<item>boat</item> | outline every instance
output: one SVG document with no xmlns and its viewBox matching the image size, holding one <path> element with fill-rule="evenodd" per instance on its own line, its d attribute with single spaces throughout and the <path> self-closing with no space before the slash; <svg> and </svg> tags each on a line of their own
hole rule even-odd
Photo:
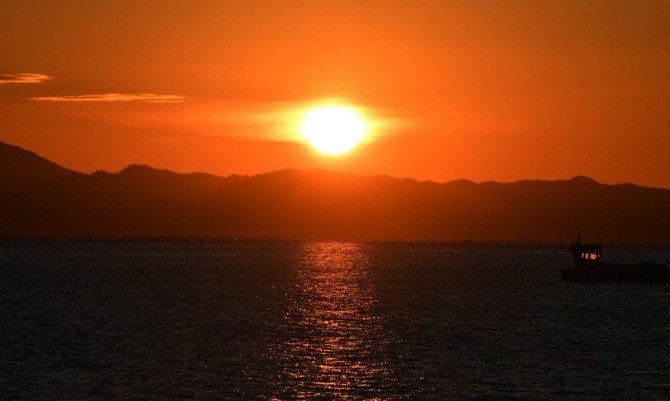
<svg viewBox="0 0 670 401">
<path fill-rule="evenodd" d="M 574 261 L 574 267 L 559 269 L 563 281 L 586 282 L 670 282 L 670 269 L 664 264 L 658 264 L 646 261 L 635 264 L 605 263 L 602 259 L 602 244 L 583 244 L 578 233 L 576 242 L 567 250 L 572 253 Z"/>
</svg>

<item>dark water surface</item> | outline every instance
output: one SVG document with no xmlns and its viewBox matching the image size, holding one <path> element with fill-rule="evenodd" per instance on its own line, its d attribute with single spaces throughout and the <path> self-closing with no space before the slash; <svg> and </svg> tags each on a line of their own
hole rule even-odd
<svg viewBox="0 0 670 401">
<path fill-rule="evenodd" d="M 561 282 L 556 269 L 568 265 L 570 256 L 558 245 L 482 244 L 387 242 L 315 242 L 183 240 L 0 241 L 0 390 L 2 399 L 59 400 L 251 400 L 670 400 L 670 284 L 585 284 Z M 670 247 L 616 247 L 606 249 L 613 257 L 670 262 Z"/>
</svg>

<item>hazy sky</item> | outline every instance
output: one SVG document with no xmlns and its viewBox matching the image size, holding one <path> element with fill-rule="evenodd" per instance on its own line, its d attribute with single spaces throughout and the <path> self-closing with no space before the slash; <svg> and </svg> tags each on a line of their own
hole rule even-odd
<svg viewBox="0 0 670 401">
<path fill-rule="evenodd" d="M 221 175 L 254 174 L 288 168 L 324 168 L 360 174 L 377 174 L 443 181 L 458 179 L 510 181 L 528 178 L 555 179 L 584 174 L 607 183 L 629 182 L 670 188 L 670 0 L 430 1 L 317 1 L 41 0 L 7 0 L 0 3 L 0 140 L 30 149 L 66 167 L 87 172 L 101 169 L 115 172 L 133 162 L 181 172 L 204 171 Z M 301 141 L 295 129 L 304 110 L 333 98 L 359 107 L 373 127 L 363 144 L 344 156 L 323 156 Z"/>
</svg>

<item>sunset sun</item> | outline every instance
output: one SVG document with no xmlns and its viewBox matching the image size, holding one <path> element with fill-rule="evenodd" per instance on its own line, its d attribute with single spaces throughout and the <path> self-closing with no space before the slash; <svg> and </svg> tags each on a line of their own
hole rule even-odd
<svg viewBox="0 0 670 401">
<path fill-rule="evenodd" d="M 301 133 L 308 143 L 319 152 L 335 155 L 344 153 L 354 148 L 361 140 L 367 128 L 366 124 L 362 117 L 352 107 L 337 105 L 323 106 L 311 109 L 305 115 L 302 121 L 300 128 Z"/>
</svg>

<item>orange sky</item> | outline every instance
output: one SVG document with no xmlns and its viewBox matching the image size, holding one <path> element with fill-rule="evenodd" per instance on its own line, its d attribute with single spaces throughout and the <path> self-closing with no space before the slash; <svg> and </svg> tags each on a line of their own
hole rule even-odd
<svg viewBox="0 0 670 401">
<path fill-rule="evenodd" d="M 289 168 L 323 168 L 359 174 L 378 174 L 441 181 L 458 179 L 510 181 L 528 178 L 555 179 L 585 174 L 606 183 L 630 182 L 670 188 L 670 4 L 666 0 L 559 1 L 371 1 L 361 0 L 315 1 L 123 0 L 104 2 L 82 0 L 2 1 L 0 11 L 0 140 L 32 150 L 66 167 L 85 172 L 100 170 L 117 171 L 133 162 L 181 172 L 204 171 L 220 175 L 253 174 Z M 297 118 L 304 109 L 325 99 L 342 99 L 360 108 L 375 125 L 366 142 L 344 156 L 323 156 L 296 138 Z"/>
</svg>

